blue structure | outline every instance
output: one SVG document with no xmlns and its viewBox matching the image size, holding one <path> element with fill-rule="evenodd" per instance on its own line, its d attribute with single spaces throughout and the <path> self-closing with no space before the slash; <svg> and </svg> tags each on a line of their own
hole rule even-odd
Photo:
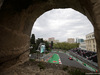
<svg viewBox="0 0 100 75">
<path fill-rule="evenodd" d="M 41 53 L 45 52 L 45 45 L 41 45 L 40 49 L 40 53 Z"/>
<path fill-rule="evenodd" d="M 84 42 L 84 39 L 76 39 L 76 43 L 79 43 Z"/>
<path fill-rule="evenodd" d="M 45 52 L 45 43 L 40 43 L 38 47 L 38 51 L 41 53 Z"/>
</svg>

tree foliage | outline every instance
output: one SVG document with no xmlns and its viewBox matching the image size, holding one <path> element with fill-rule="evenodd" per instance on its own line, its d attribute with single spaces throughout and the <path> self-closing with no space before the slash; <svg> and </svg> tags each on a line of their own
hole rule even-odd
<svg viewBox="0 0 100 75">
<path fill-rule="evenodd" d="M 46 48 L 47 52 L 48 51 L 50 50 L 49 45 L 50 44 L 46 41 L 44 41 Z"/>
<path fill-rule="evenodd" d="M 30 41 L 31 44 L 35 44 L 35 35 L 33 33 L 31 38 Z"/>
<path fill-rule="evenodd" d="M 68 50 L 79 47 L 79 44 L 77 43 L 69 43 L 64 42 L 55 44 L 54 45 L 53 47 L 56 49 L 59 49 Z"/>
<path fill-rule="evenodd" d="M 36 46 L 35 39 L 35 35 L 33 33 L 32 36 L 30 40 L 30 46 L 33 48 L 30 49 L 30 53 L 32 53 L 36 52 Z"/>
<path fill-rule="evenodd" d="M 49 51 L 50 50 L 49 47 L 49 43 L 48 42 L 43 40 L 43 38 L 38 38 L 35 43 L 35 35 L 33 33 L 32 36 L 30 40 L 30 46 L 33 48 L 30 49 L 30 53 L 36 53 L 36 49 L 37 50 L 40 43 L 45 43 L 46 50 Z"/>
</svg>

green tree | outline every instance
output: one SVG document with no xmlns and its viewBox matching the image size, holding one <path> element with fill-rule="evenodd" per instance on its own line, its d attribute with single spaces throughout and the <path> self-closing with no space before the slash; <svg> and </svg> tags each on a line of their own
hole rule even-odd
<svg viewBox="0 0 100 75">
<path fill-rule="evenodd" d="M 30 53 L 32 53 L 36 52 L 36 46 L 35 39 L 35 35 L 33 33 L 32 36 L 30 40 L 30 46 L 33 48 L 30 49 Z"/>
<path fill-rule="evenodd" d="M 47 41 L 44 41 L 45 45 L 47 51 L 50 51 L 49 44 Z"/>
<path fill-rule="evenodd" d="M 35 44 L 35 35 L 33 33 L 30 41 L 31 45 L 34 44 Z"/>
<path fill-rule="evenodd" d="M 38 49 L 39 44 L 42 43 L 43 43 L 43 38 L 38 38 L 36 41 L 36 49 Z"/>
<path fill-rule="evenodd" d="M 80 45 L 77 43 L 70 43 L 72 44 L 69 43 L 64 42 L 60 43 L 54 44 L 54 48 L 57 49 L 69 50 L 75 48 L 76 48 Z"/>
</svg>

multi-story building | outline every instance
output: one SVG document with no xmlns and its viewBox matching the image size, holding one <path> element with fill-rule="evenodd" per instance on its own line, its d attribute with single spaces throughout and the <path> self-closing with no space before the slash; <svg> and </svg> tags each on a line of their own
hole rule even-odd
<svg viewBox="0 0 100 75">
<path fill-rule="evenodd" d="M 92 51 L 97 52 L 96 43 L 95 37 L 94 36 L 94 32 L 87 34 L 86 37 L 86 49 Z"/>
<path fill-rule="evenodd" d="M 67 42 L 70 43 L 75 43 L 75 42 L 74 38 L 68 38 Z"/>
<path fill-rule="evenodd" d="M 79 48 L 83 49 L 81 50 L 86 50 L 86 42 L 84 42 L 86 41 L 82 42 L 79 44 Z"/>
<path fill-rule="evenodd" d="M 58 40 L 54 40 L 54 43 L 58 43 L 60 41 Z"/>
<path fill-rule="evenodd" d="M 58 43 L 59 41 L 60 40 L 55 40 L 55 38 L 53 37 L 49 38 L 48 37 L 48 41 L 50 44 L 52 40 L 53 42 L 54 43 Z"/>
<path fill-rule="evenodd" d="M 54 43 L 55 38 L 53 37 L 49 38 L 48 37 L 48 41 L 50 44 L 52 40 Z"/>
<path fill-rule="evenodd" d="M 84 39 L 81 39 L 77 38 L 76 41 L 76 43 L 80 43 L 84 42 Z"/>
</svg>

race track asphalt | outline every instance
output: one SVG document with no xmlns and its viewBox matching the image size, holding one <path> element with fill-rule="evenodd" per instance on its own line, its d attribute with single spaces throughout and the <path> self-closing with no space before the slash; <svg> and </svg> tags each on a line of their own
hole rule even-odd
<svg viewBox="0 0 100 75">
<path fill-rule="evenodd" d="M 63 65 L 75 67 L 85 69 L 87 69 L 85 66 L 77 62 L 78 61 L 67 59 L 70 57 L 64 53 L 57 53 L 59 56 Z"/>
</svg>

